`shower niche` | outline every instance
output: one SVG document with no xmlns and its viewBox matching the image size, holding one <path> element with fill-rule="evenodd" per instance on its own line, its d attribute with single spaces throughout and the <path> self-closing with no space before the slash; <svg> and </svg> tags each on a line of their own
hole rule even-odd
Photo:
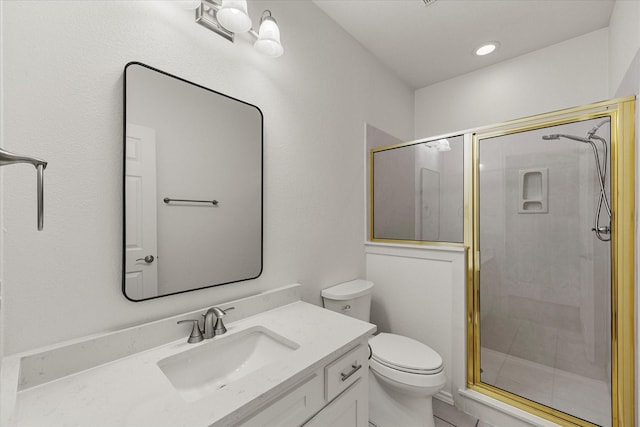
<svg viewBox="0 0 640 427">
<path fill-rule="evenodd" d="M 520 170 L 518 183 L 520 196 L 518 202 L 518 213 L 548 213 L 548 168 L 531 169 Z"/>
</svg>

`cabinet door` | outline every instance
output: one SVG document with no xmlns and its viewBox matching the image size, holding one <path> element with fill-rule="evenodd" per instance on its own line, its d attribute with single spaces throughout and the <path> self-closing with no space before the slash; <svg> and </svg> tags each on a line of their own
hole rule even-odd
<svg viewBox="0 0 640 427">
<path fill-rule="evenodd" d="M 309 379 L 292 391 L 270 404 L 267 408 L 252 416 L 248 419 L 236 425 L 238 426 L 247 427 L 288 427 L 302 425 L 300 424 L 323 406 L 323 380 L 322 376 L 316 373 Z"/>
<path fill-rule="evenodd" d="M 304 427 L 368 427 L 368 391 L 366 377 L 359 379 L 304 425 Z"/>
</svg>

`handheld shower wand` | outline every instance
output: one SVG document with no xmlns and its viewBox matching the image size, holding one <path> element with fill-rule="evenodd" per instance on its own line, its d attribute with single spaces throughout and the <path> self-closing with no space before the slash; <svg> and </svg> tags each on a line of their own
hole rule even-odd
<svg viewBox="0 0 640 427">
<path fill-rule="evenodd" d="M 602 241 L 609 241 L 611 236 L 605 237 L 603 235 L 610 235 L 611 208 L 606 193 L 605 186 L 607 162 L 607 143 L 605 139 L 595 134 L 600 127 L 609 122 L 609 120 L 604 120 L 598 124 L 587 132 L 587 138 L 566 134 L 553 134 L 541 136 L 543 140 L 557 140 L 564 138 L 580 142 L 589 144 L 593 150 L 600 189 L 600 193 L 598 203 L 595 214 L 593 231 L 598 239 Z M 603 226 L 599 226 L 600 216 L 603 204 L 609 217 L 609 225 Z M 603 151 L 603 162 L 601 163 L 597 147 L 593 140 L 596 140 L 602 143 Z"/>
<path fill-rule="evenodd" d="M 37 174 L 37 228 L 39 232 L 43 229 L 44 211 L 44 170 L 47 165 L 46 161 L 33 157 L 24 156 L 12 153 L 2 149 L 0 149 L 0 166 L 13 165 L 11 164 L 26 163 L 31 164 L 36 168 Z"/>
</svg>

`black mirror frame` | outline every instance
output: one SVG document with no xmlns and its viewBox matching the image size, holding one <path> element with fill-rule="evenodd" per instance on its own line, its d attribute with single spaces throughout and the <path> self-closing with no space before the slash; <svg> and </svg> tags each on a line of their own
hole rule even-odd
<svg viewBox="0 0 640 427">
<path fill-rule="evenodd" d="M 152 300 L 160 298 L 214 287 L 229 284 L 242 282 L 255 279 L 261 276 L 264 268 L 264 116 L 261 109 L 257 106 L 228 95 L 176 76 L 143 63 L 136 61 L 131 61 L 125 65 L 123 76 L 123 103 L 122 146 L 123 150 L 122 159 L 122 242 L 121 248 L 122 252 L 121 262 L 122 270 L 122 293 L 128 301 L 139 302 Z M 126 245 L 126 238 L 125 234 L 126 226 L 126 170 L 125 165 L 126 159 L 127 97 L 126 99 L 127 83 L 127 68 L 134 65 L 140 66 L 199 88 L 241 103 L 254 108 L 258 111 L 261 120 L 260 127 L 260 164 L 261 168 L 260 173 L 260 270 L 256 276 L 227 282 L 219 283 L 171 293 L 164 294 L 153 297 L 141 299 L 133 299 L 128 297 L 126 293 L 126 253 L 125 249 Z"/>
</svg>

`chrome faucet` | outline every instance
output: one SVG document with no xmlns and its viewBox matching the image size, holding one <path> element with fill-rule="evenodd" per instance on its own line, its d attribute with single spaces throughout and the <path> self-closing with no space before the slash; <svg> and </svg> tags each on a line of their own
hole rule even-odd
<svg viewBox="0 0 640 427">
<path fill-rule="evenodd" d="M 204 315 L 204 338 L 208 339 L 212 338 L 217 335 L 221 335 L 227 332 L 227 328 L 225 327 L 222 319 L 226 314 L 227 311 L 235 309 L 234 307 L 230 307 L 224 310 L 217 307 L 211 307 Z"/>
</svg>

